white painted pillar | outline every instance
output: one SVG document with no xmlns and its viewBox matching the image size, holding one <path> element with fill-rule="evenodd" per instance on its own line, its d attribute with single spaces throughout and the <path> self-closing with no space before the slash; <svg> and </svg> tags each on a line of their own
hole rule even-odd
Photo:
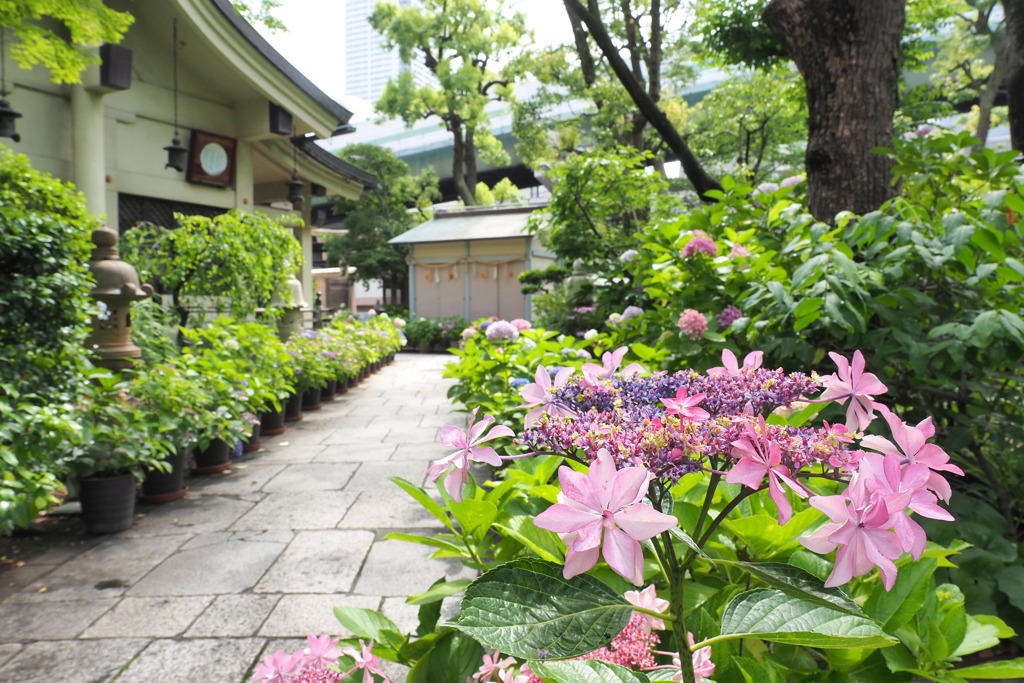
<svg viewBox="0 0 1024 683">
<path fill-rule="evenodd" d="M 89 90 L 84 85 L 71 85 L 73 182 L 84 195 L 89 212 L 95 216 L 106 216 L 106 143 L 103 94 Z"/>
</svg>

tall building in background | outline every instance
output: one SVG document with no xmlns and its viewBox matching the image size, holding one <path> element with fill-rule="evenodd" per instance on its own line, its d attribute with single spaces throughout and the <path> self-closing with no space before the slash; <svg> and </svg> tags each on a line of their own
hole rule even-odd
<svg viewBox="0 0 1024 683">
<path fill-rule="evenodd" d="M 383 38 L 369 25 L 368 18 L 372 13 L 377 0 L 346 0 L 345 31 L 345 84 L 347 96 L 362 98 L 372 104 L 376 103 L 389 81 L 405 70 L 411 70 L 418 85 L 433 82 L 433 76 L 420 61 L 407 66 L 401 62 L 397 49 L 388 50 L 383 47 Z M 412 4 L 411 0 L 394 0 L 401 6 Z"/>
</svg>

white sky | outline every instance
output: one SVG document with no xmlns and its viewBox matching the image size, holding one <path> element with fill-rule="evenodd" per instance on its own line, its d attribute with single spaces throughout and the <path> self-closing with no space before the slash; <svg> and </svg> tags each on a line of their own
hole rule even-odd
<svg viewBox="0 0 1024 683">
<path fill-rule="evenodd" d="M 343 60 L 344 56 L 343 32 L 345 11 L 345 0 L 282 0 L 282 6 L 274 12 L 288 28 L 289 32 L 272 35 L 260 26 L 260 31 L 279 52 L 327 94 L 353 111 L 359 110 L 358 104 L 345 97 Z M 508 5 L 526 14 L 528 27 L 534 31 L 536 45 L 546 45 L 571 41 L 571 31 L 563 6 L 558 0 L 509 0 Z"/>
</svg>

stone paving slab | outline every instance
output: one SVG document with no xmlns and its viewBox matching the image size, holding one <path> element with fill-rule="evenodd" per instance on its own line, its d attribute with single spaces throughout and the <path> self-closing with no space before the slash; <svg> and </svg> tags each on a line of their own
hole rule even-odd
<svg viewBox="0 0 1024 683">
<path fill-rule="evenodd" d="M 378 463 L 370 462 L 361 463 L 345 490 L 356 492 L 376 492 L 392 490 L 396 486 L 387 479 L 393 476 L 400 477 L 417 485 L 422 486 L 426 478 L 426 471 L 430 459 L 421 459 L 417 460 L 390 460 Z"/>
<path fill-rule="evenodd" d="M 291 464 L 263 486 L 263 491 L 270 493 L 283 492 L 335 490 L 347 489 L 346 485 L 360 466 L 352 463 L 343 463 L 329 464 L 315 463 L 305 464 Z"/>
<path fill-rule="evenodd" d="M 123 538 L 134 538 L 176 534 L 184 534 L 191 535 L 223 530 L 227 528 L 236 520 L 253 507 L 254 503 L 220 495 L 198 495 L 199 493 L 214 492 L 201 490 L 180 500 L 160 506 L 138 506 L 136 511 L 145 515 L 137 520 L 133 527 L 119 535 Z"/>
<path fill-rule="evenodd" d="M 353 444 L 336 444 L 325 446 L 323 452 L 313 460 L 317 463 L 341 463 L 376 462 L 389 459 L 396 451 L 398 445 L 387 443 L 374 443 L 365 445 Z"/>
<path fill-rule="evenodd" d="M 312 530 L 300 532 L 253 590 L 258 593 L 273 593 L 295 591 L 307 593 L 347 593 L 351 591 L 355 579 L 361 568 L 366 554 L 374 540 L 374 532 L 367 530 Z"/>
<path fill-rule="evenodd" d="M 286 463 L 269 463 L 261 459 L 237 463 L 223 473 L 190 477 L 188 481 L 192 491 L 199 497 L 216 496 L 239 496 L 259 492 L 264 485 L 285 469 Z M 194 496 L 187 496 L 182 502 L 190 501 Z"/>
<path fill-rule="evenodd" d="M 186 597 L 177 596 L 173 597 L 139 598 L 128 597 L 122 600 L 111 610 L 105 614 L 81 635 L 82 639 L 103 638 L 119 638 L 135 637 L 164 638 L 178 636 L 188 628 L 213 600 L 213 596 L 198 596 Z"/>
<path fill-rule="evenodd" d="M 264 639 L 238 639 L 154 640 L 144 649 L 118 679 L 116 683 L 231 683 L 241 681 L 265 645 Z"/>
<path fill-rule="evenodd" d="M 0 668 L 0 680 L 21 683 L 89 683 L 106 682 L 118 674 L 149 642 L 144 639 L 114 639 L 103 641 L 65 641 L 29 643 L 11 660 Z M 153 681 L 164 680 L 156 677 Z"/>
<path fill-rule="evenodd" d="M 435 529 L 440 530 L 444 528 L 442 523 L 404 491 L 391 482 L 387 482 L 391 489 L 361 492 L 356 502 L 349 510 L 339 524 L 337 528 L 375 529 L 379 531 L 406 530 L 415 530 L 420 533 L 425 529 Z"/>
<path fill-rule="evenodd" d="M 373 609 L 379 609 L 381 601 L 380 596 L 320 594 L 289 594 L 281 597 L 271 614 L 260 628 L 258 635 L 272 637 L 304 637 L 309 634 L 330 634 L 334 637 L 352 637 L 351 633 L 342 628 L 334 615 L 333 608 L 340 605 Z"/>
<path fill-rule="evenodd" d="M 395 540 L 379 540 L 374 543 L 368 555 L 354 592 L 360 594 L 404 597 L 412 593 L 423 592 L 442 575 L 450 580 L 458 578 L 475 578 L 474 574 L 455 559 L 428 560 L 434 549 L 427 546 Z"/>
<path fill-rule="evenodd" d="M 119 602 L 117 598 L 90 600 L 37 602 L 31 603 L 6 601 L 2 607 L 2 617 L 0 617 L 0 642 L 22 642 L 38 640 L 59 640 L 76 638 Z"/>
<path fill-rule="evenodd" d="M 1 667 L 18 653 L 23 647 L 20 643 L 8 643 L 6 644 L 0 644 L 0 667 Z"/>
<path fill-rule="evenodd" d="M 221 542 L 181 551 L 158 566 L 127 593 L 132 596 L 181 596 L 237 593 L 249 590 L 254 586 L 285 549 L 287 543 L 271 541 L 247 541 L 237 540 L 232 536 Z"/>
<path fill-rule="evenodd" d="M 357 497 L 356 493 L 344 491 L 313 491 L 296 493 L 278 493 L 263 500 L 231 526 L 231 530 L 288 529 L 313 529 L 332 528 L 338 524 Z"/>
<path fill-rule="evenodd" d="M 186 537 L 174 535 L 144 538 L 112 537 L 73 560 L 67 562 L 29 585 L 23 590 L 7 599 L 4 605 L 11 602 L 37 603 L 51 601 L 88 600 L 117 597 L 147 574 L 155 566 L 173 554 L 185 542 Z"/>
<path fill-rule="evenodd" d="M 311 462 L 327 449 L 322 445 L 297 445 L 293 446 L 289 440 L 290 432 L 286 433 L 275 437 L 267 437 L 265 444 L 271 439 L 281 439 L 281 441 L 275 441 L 273 445 L 260 452 L 258 459 L 259 464 L 274 464 L 281 463 L 286 464 Z"/>
<path fill-rule="evenodd" d="M 213 601 L 188 629 L 185 634 L 186 637 L 240 637 L 249 636 L 257 632 L 266 620 L 281 598 L 279 594 L 261 594 L 240 594 L 218 595 Z"/>
</svg>

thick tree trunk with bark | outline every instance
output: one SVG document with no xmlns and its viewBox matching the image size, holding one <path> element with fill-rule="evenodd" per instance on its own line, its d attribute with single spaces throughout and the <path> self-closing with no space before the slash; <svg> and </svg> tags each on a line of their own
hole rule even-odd
<svg viewBox="0 0 1024 683">
<path fill-rule="evenodd" d="M 1019 151 L 1024 151 L 1024 0 L 1002 0 L 1006 24 L 1006 71 L 1009 111 L 1009 120 L 1012 148 Z"/>
<path fill-rule="evenodd" d="M 448 122 L 449 129 L 453 136 L 453 181 L 458 195 L 466 206 L 476 206 L 475 187 L 471 188 L 467 185 L 466 176 L 467 160 L 471 153 L 475 161 L 475 150 L 467 150 L 465 137 L 466 131 L 461 121 L 454 119 Z"/>
<path fill-rule="evenodd" d="M 770 0 L 762 17 L 797 66 L 805 81 L 808 100 L 809 128 L 805 161 L 809 207 L 814 217 L 830 223 L 841 210 L 865 213 L 876 209 L 894 194 L 890 173 L 892 163 L 887 157 L 871 152 L 873 148 L 892 145 L 893 117 L 897 102 L 901 35 L 905 21 L 905 0 Z"/>
</svg>

